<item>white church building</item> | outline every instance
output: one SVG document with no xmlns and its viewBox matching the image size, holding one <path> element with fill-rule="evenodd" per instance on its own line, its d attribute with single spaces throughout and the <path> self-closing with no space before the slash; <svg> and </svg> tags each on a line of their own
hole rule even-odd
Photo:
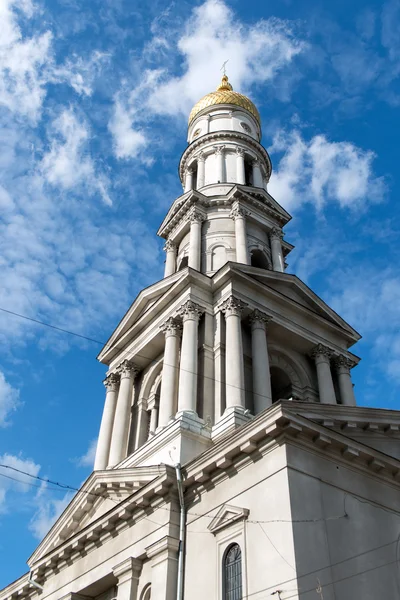
<svg viewBox="0 0 400 600">
<path fill-rule="evenodd" d="M 350 350 L 361 336 L 297 277 L 286 272 L 286 257 L 294 247 L 284 238 L 283 229 L 291 217 L 268 192 L 272 161 L 262 145 L 260 115 L 250 99 L 234 91 L 225 74 L 219 87 L 196 103 L 189 117 L 188 145 L 180 161 L 179 172 L 184 192 L 172 204 L 157 233 L 166 242 L 165 278 L 140 292 L 97 358 L 108 367 L 105 398 L 94 471 L 29 559 L 29 572 L 0 592 L 0 600 L 264 600 L 268 598 L 312 600 L 375 600 L 400 598 L 400 411 L 357 407 L 350 372 L 360 359 Z"/>
</svg>

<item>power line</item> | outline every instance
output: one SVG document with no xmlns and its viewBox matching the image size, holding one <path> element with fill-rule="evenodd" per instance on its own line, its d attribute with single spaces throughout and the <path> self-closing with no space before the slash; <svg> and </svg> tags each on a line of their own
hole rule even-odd
<svg viewBox="0 0 400 600">
<path fill-rule="evenodd" d="M 81 488 L 77 488 L 35 475 L 5 464 L 0 464 L 0 468 L 10 469 L 24 475 L 58 487 L 62 490 L 73 491 L 80 493 L 92 495 L 100 498 L 104 500 L 106 496 L 92 492 L 86 491 Z M 247 520 L 248 523 L 256 524 L 279 523 L 312 523 L 330 520 L 336 520 L 344 518 L 348 516 L 346 513 L 342 515 L 318 519 L 312 519 L 286 520 L 282 519 L 260 520 Z M 201 514 L 193 512 L 191 512 L 187 515 L 205 518 L 214 519 L 216 515 Z M 171 508 L 157 507 L 157 509 L 162 509 L 167 511 L 180 513 L 180 511 L 176 511 Z M 15 479 L 14 480 L 27 485 L 31 485 L 35 487 L 39 487 L 24 481 Z M 11 478 L 2 473 L 0 473 L 0 476 Z M 123 501 L 118 501 L 117 504 L 119 504 Z"/>
</svg>

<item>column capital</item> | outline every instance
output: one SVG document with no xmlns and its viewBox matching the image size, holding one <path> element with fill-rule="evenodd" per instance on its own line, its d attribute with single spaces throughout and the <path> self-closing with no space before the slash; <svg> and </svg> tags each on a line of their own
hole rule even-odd
<svg viewBox="0 0 400 600">
<path fill-rule="evenodd" d="M 223 152 L 225 147 L 224 145 L 220 145 L 218 146 L 214 146 L 215 154 L 217 155 L 221 155 Z"/>
<path fill-rule="evenodd" d="M 166 252 L 174 251 L 175 252 L 177 248 L 176 244 L 171 240 L 169 239 L 167 239 L 164 246 L 163 250 Z"/>
<path fill-rule="evenodd" d="M 333 351 L 329 348 L 328 347 L 321 344 L 319 344 L 313 348 L 310 354 L 311 358 L 315 359 L 316 362 L 329 362 L 332 355 L 333 355 Z"/>
<path fill-rule="evenodd" d="M 192 175 L 194 171 L 194 169 L 190 166 L 186 168 L 186 173 Z"/>
<path fill-rule="evenodd" d="M 106 388 L 107 392 L 110 391 L 116 391 L 119 383 L 120 378 L 118 374 L 119 373 L 111 373 L 106 376 L 106 377 L 103 382 L 103 383 Z"/>
<path fill-rule="evenodd" d="M 264 329 L 265 331 L 267 328 L 268 324 L 272 319 L 272 317 L 271 317 L 265 313 L 264 313 L 258 309 L 255 309 L 251 314 L 249 317 L 249 320 L 253 329 L 259 327 Z"/>
<path fill-rule="evenodd" d="M 187 219 L 190 223 L 195 222 L 202 223 L 205 219 L 205 215 L 199 211 L 195 209 L 191 209 L 187 215 Z"/>
<path fill-rule="evenodd" d="M 181 305 L 178 311 L 179 316 L 181 316 L 184 323 L 187 320 L 194 320 L 198 322 L 200 318 L 204 311 L 204 309 L 199 305 L 190 300 Z"/>
<path fill-rule="evenodd" d="M 132 361 L 128 360 L 123 360 L 117 368 L 117 372 L 118 372 L 121 378 L 135 378 L 139 371 L 139 369 Z"/>
<path fill-rule="evenodd" d="M 245 217 L 250 215 L 250 212 L 238 205 L 234 207 L 233 207 L 229 215 L 234 221 L 238 218 L 245 218 Z"/>
<path fill-rule="evenodd" d="M 277 227 L 273 227 L 270 232 L 270 234 L 269 234 L 271 239 L 277 239 L 282 240 L 284 236 L 284 235 L 281 229 Z"/>
<path fill-rule="evenodd" d="M 243 310 L 248 304 L 238 299 L 232 295 L 220 305 L 220 309 L 224 314 L 226 318 L 233 315 L 236 316 L 241 316 Z"/>
<path fill-rule="evenodd" d="M 179 320 L 174 317 L 169 317 L 160 327 L 161 331 L 165 334 L 166 337 L 173 335 L 176 336 L 180 336 L 182 331 L 182 325 Z"/>
<path fill-rule="evenodd" d="M 356 364 L 354 361 L 347 357 L 343 355 L 339 355 L 334 358 L 334 366 L 338 373 L 350 373 L 350 369 L 352 369 Z"/>
<path fill-rule="evenodd" d="M 203 151 L 201 151 L 196 155 L 195 159 L 196 158 L 198 162 L 204 162 L 205 160 L 205 155 Z"/>
<path fill-rule="evenodd" d="M 236 147 L 236 152 L 237 156 L 242 157 L 244 157 L 245 152 L 244 148 L 240 147 Z"/>
</svg>

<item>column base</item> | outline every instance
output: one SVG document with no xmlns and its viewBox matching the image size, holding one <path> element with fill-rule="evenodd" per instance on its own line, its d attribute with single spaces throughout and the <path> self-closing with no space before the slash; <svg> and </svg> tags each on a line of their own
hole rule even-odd
<svg viewBox="0 0 400 600">
<path fill-rule="evenodd" d="M 219 421 L 213 427 L 211 436 L 213 441 L 228 434 L 249 421 L 254 416 L 249 411 L 244 409 L 241 407 L 234 407 L 230 408 L 227 408 Z"/>
<path fill-rule="evenodd" d="M 183 464 L 191 460 L 209 448 L 211 444 L 211 432 L 202 419 L 198 417 L 196 413 L 184 411 L 176 415 L 176 418 L 170 422 L 167 426 L 157 430 L 155 434 L 147 440 L 145 444 L 139 448 L 120 465 L 120 468 L 124 468 L 140 466 L 150 466 L 157 465 L 161 463 L 165 464 L 174 465 L 178 463 Z"/>
</svg>

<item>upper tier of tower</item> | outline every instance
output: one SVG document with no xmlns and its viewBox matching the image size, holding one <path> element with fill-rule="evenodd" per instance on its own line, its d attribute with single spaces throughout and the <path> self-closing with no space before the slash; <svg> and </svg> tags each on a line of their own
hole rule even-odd
<svg viewBox="0 0 400 600">
<path fill-rule="evenodd" d="M 188 135 L 189 144 L 180 161 L 180 178 L 185 191 L 189 189 L 199 189 L 214 184 L 229 183 L 252 186 L 266 189 L 271 173 L 271 162 L 267 152 L 261 145 L 261 122 L 259 113 L 253 102 L 246 96 L 234 91 L 225 74 L 217 90 L 206 95 L 195 104 L 189 116 Z"/>
</svg>

